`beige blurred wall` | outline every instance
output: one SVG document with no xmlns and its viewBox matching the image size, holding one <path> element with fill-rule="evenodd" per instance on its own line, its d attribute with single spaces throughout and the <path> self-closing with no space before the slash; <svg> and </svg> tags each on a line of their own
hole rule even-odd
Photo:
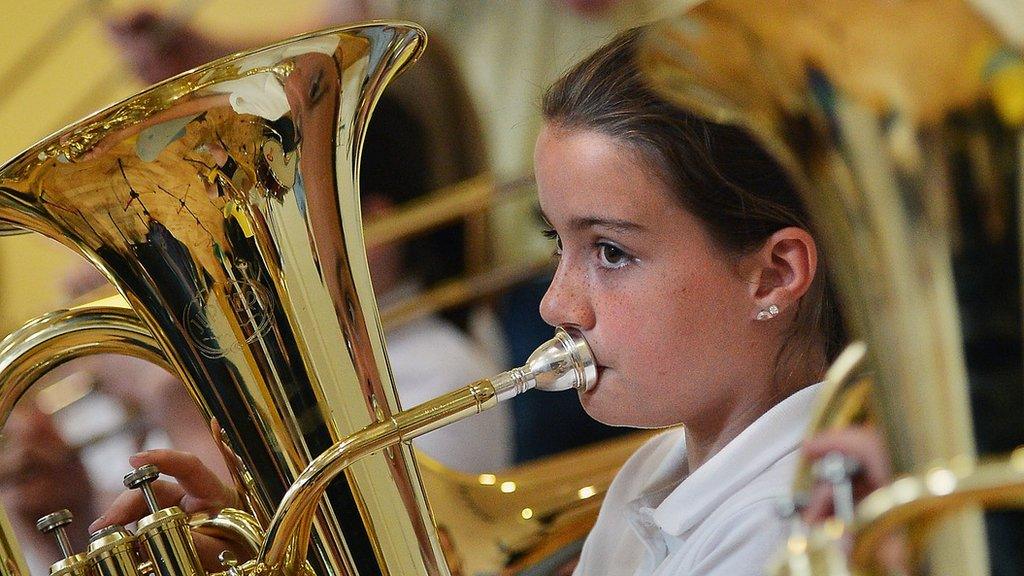
<svg viewBox="0 0 1024 576">
<path fill-rule="evenodd" d="M 119 0 L 101 3 L 104 11 L 95 11 L 96 3 L 71 0 L 0 0 L 0 34 L 5 49 L 0 54 L 0 91 L 0 162 L 4 162 L 32 144 L 80 117 L 140 90 L 143 86 L 133 79 L 104 35 L 102 22 L 137 9 L 174 10 L 180 2 Z M 81 259 L 68 249 L 46 238 L 23 235 L 0 238 L 0 335 L 6 334 L 25 320 L 55 307 L 61 300 L 61 279 L 68 267 Z M 195 22 L 202 30 L 231 39 L 247 38 L 262 30 L 276 30 L 298 26 L 315 19 L 312 14 L 320 0 L 296 0 L 278 1 L 209 0 L 197 3 Z M 75 19 L 77 23 L 54 37 L 44 39 L 45 32 L 69 12 L 90 13 Z M 28 73 L 6 78 L 7 71 L 33 47 L 42 45 L 45 50 L 29 59 Z M 87 5 L 89 10 L 75 9 Z"/>
</svg>

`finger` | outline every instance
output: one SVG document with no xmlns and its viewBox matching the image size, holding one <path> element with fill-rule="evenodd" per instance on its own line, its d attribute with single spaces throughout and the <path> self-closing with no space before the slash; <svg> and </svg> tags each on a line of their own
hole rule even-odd
<svg viewBox="0 0 1024 576">
<path fill-rule="evenodd" d="M 115 524 L 125 525 L 135 521 L 151 513 L 145 498 L 140 490 L 126 490 L 120 494 L 101 516 L 92 522 L 89 527 L 90 532 Z M 184 495 L 184 491 L 181 486 L 173 482 L 158 480 L 150 484 L 158 504 L 162 507 L 166 507 L 178 504 Z"/>
<path fill-rule="evenodd" d="M 909 574 L 909 551 L 906 536 L 901 533 L 896 533 L 890 535 L 882 541 L 878 548 L 877 555 L 882 565 L 892 574 Z"/>
<path fill-rule="evenodd" d="M 833 513 L 832 491 L 830 486 L 819 483 L 814 487 L 808 500 L 808 504 L 800 514 L 807 524 L 817 524 L 829 518 Z"/>
<path fill-rule="evenodd" d="M 887 452 L 880 436 L 873 429 L 865 427 L 852 427 L 821 434 L 805 443 L 804 450 L 809 458 L 816 459 L 830 452 L 838 451 L 860 463 L 864 474 L 872 487 L 876 488 L 888 483 L 891 478 L 891 469 Z"/>
<path fill-rule="evenodd" d="M 211 508 L 221 508 L 235 505 L 236 500 L 234 491 L 223 484 L 219 478 L 193 454 L 169 449 L 156 449 L 136 454 L 129 458 L 130 464 L 135 467 L 150 464 L 157 466 L 161 473 L 174 477 L 183 489 L 187 497 L 182 502 L 183 509 L 188 512 Z"/>
</svg>

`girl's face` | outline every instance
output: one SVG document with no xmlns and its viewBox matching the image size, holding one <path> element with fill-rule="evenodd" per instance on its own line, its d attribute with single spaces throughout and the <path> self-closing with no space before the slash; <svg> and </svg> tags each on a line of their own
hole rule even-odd
<svg viewBox="0 0 1024 576">
<path fill-rule="evenodd" d="M 549 123 L 539 137 L 534 160 L 541 207 L 559 247 L 560 257 L 554 279 L 541 304 L 541 315 L 551 325 L 573 325 L 581 330 L 592 347 L 599 367 L 597 386 L 580 397 L 589 415 L 608 424 L 653 427 L 684 423 L 690 426 L 716 426 L 741 409 L 745 395 L 758 393 L 748 387 L 763 375 L 752 319 L 756 313 L 752 280 L 743 278 L 743 258 L 729 256 L 715 244 L 697 219 L 683 208 L 668 187 L 636 153 L 613 138 L 593 131 L 565 129 Z"/>
</svg>

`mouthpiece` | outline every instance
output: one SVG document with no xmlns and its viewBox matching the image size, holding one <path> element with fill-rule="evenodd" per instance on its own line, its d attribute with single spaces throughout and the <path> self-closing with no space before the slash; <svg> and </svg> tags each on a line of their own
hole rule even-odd
<svg viewBox="0 0 1024 576">
<path fill-rule="evenodd" d="M 593 355 L 586 341 L 580 332 L 572 328 L 558 328 L 554 337 L 543 344 L 534 351 L 524 366 L 503 373 L 491 379 L 498 401 L 506 400 L 533 388 L 546 391 L 559 391 L 573 389 L 585 392 L 591 389 L 596 382 L 597 370 Z"/>
</svg>

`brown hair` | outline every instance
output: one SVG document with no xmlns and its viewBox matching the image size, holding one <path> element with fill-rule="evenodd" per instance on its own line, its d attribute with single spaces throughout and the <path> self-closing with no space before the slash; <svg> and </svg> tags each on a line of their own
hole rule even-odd
<svg viewBox="0 0 1024 576">
<path fill-rule="evenodd" d="M 629 29 L 572 68 L 548 90 L 543 100 L 543 117 L 563 128 L 591 130 L 611 136 L 636 151 L 671 188 L 684 208 L 697 217 L 720 246 L 731 254 L 745 254 L 760 247 L 771 234 L 783 228 L 793 226 L 814 232 L 798 192 L 782 169 L 744 129 L 712 122 L 671 105 L 649 87 L 635 63 L 636 48 L 646 28 Z M 800 302 L 791 337 L 805 336 L 803 347 L 789 352 L 807 351 L 819 341 L 823 343 L 826 360 L 832 361 L 846 341 L 846 333 L 839 314 L 838 301 L 821 257 L 814 283 Z"/>
</svg>

